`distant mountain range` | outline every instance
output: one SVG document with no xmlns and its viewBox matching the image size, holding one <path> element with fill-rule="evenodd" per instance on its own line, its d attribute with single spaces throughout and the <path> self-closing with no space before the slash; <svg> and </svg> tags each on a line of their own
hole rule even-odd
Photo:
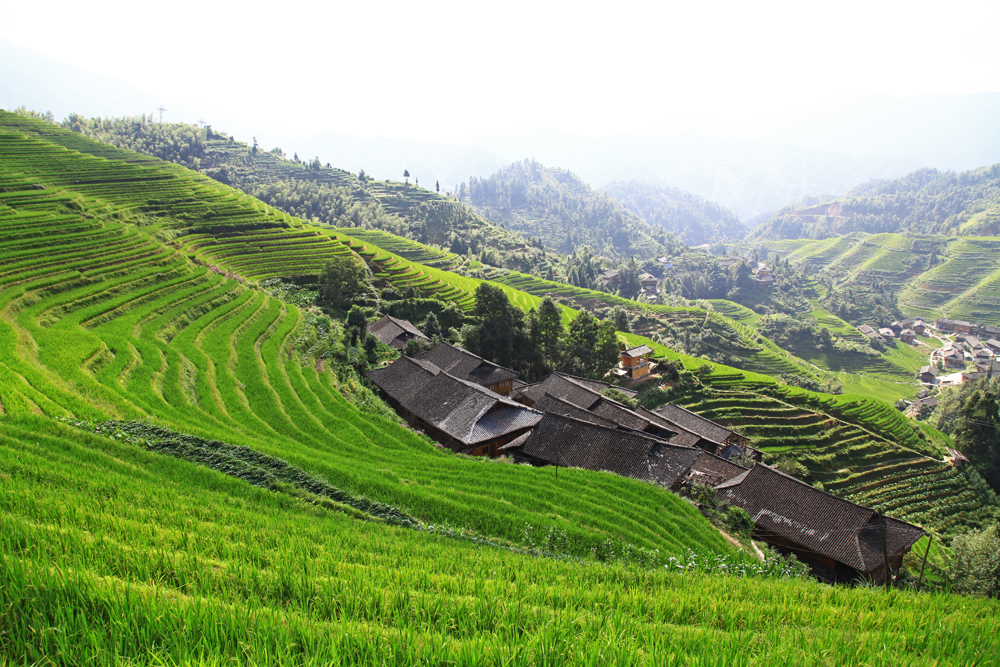
<svg viewBox="0 0 1000 667">
<path fill-rule="evenodd" d="M 597 253 L 612 257 L 617 254 L 632 255 L 646 259 L 674 253 L 679 245 L 675 236 L 659 225 L 650 225 L 615 199 L 596 191 L 570 171 L 546 166 L 535 160 L 525 160 L 511 164 L 486 178 L 471 178 L 467 187 L 464 182 L 459 186 L 459 197 L 488 219 L 528 236 L 540 238 L 545 246 L 565 254 L 573 253 L 579 246 L 588 245 Z"/>
<path fill-rule="evenodd" d="M 11 110 L 21 106 L 41 112 L 51 111 L 58 121 L 74 112 L 89 116 L 118 116 L 150 114 L 166 102 L 115 78 L 92 74 L 74 66 L 46 57 L 0 38 L 0 108 Z M 174 109 L 175 119 L 180 109 Z"/>
<path fill-rule="evenodd" d="M 882 96 L 832 103 L 813 117 L 775 133 L 760 135 L 757 140 L 684 136 L 657 138 L 628 136 L 589 138 L 551 131 L 530 131 L 504 135 L 489 134 L 461 143 L 428 143 L 396 138 L 354 136 L 338 127 L 321 133 L 300 124 L 291 119 L 280 126 L 248 128 L 236 109 L 227 116 L 206 118 L 215 128 L 242 136 L 257 135 L 266 151 L 276 144 L 307 159 L 316 157 L 356 172 L 361 169 L 380 180 L 401 178 L 405 168 L 428 187 L 437 183 L 450 192 L 463 180 L 488 177 L 507 164 L 527 158 L 568 169 L 600 191 L 611 182 L 632 180 L 681 189 L 724 206 L 750 226 L 806 195 L 839 195 L 865 181 L 897 178 L 922 167 L 968 169 L 1000 161 L 1000 92 L 977 95 L 924 95 L 901 99 Z M 58 120 L 74 112 L 89 116 L 116 116 L 149 114 L 162 105 L 168 106 L 167 120 L 192 122 L 200 116 L 172 100 L 164 100 L 111 77 L 97 76 L 0 39 L 0 107 L 12 109 L 22 105 L 42 112 L 51 110 Z"/>
<path fill-rule="evenodd" d="M 678 188 L 652 185 L 644 181 L 614 181 L 605 187 L 605 193 L 618 201 L 649 224 L 659 226 L 675 234 L 689 245 L 698 245 L 718 241 L 741 240 L 748 230 L 739 220 L 736 214 L 720 205 Z"/>
</svg>

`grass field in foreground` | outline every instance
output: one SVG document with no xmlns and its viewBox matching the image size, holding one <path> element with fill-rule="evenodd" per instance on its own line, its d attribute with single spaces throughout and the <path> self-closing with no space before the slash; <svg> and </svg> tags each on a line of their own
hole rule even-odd
<svg viewBox="0 0 1000 667">
<path fill-rule="evenodd" d="M 547 559 L 479 546 L 473 541 L 360 520 L 314 497 L 258 488 L 209 469 L 151 453 L 133 445 L 36 418 L 6 420 L 0 434 L 0 623 L 0 654 L 17 664 L 80 665 L 228 663 L 298 665 L 360 664 L 561 665 L 894 665 L 993 664 L 1000 649 L 1000 607 L 997 602 L 952 596 L 824 586 L 812 581 L 730 576 L 643 570 Z"/>
</svg>

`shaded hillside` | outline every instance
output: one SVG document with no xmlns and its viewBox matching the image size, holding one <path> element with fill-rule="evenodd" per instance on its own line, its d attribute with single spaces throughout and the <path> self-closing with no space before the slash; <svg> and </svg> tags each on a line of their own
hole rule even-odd
<svg viewBox="0 0 1000 667">
<path fill-rule="evenodd" d="M 699 245 L 715 241 L 741 240 L 747 230 L 735 213 L 720 205 L 678 188 L 652 184 L 642 181 L 630 180 L 610 182 L 604 189 L 605 193 L 622 203 L 625 207 L 651 225 L 657 225 L 673 233 L 688 245 Z"/>
<path fill-rule="evenodd" d="M 823 238 L 855 232 L 982 236 L 1000 233 L 1000 163 L 966 172 L 943 172 L 933 169 L 922 169 L 893 180 L 873 180 L 857 186 L 841 197 L 821 200 L 806 198 L 779 211 L 768 220 L 751 230 L 750 237 L 768 240 L 795 238 Z"/>
<path fill-rule="evenodd" d="M 570 171 L 546 167 L 533 159 L 512 164 L 487 178 L 471 178 L 467 188 L 463 182 L 459 189 L 460 200 L 467 201 L 487 218 L 530 236 L 539 237 L 548 248 L 568 254 L 581 245 L 589 245 L 596 253 L 609 257 L 633 255 L 643 259 L 676 254 L 682 244 L 676 236 L 661 227 L 649 225 L 614 199 L 594 190 Z"/>
</svg>

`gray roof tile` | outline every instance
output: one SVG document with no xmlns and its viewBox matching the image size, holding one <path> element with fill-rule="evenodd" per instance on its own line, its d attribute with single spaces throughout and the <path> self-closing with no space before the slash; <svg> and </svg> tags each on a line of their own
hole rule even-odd
<svg viewBox="0 0 1000 667">
<path fill-rule="evenodd" d="M 718 485 L 719 498 L 746 510 L 756 522 L 757 528 L 790 540 L 813 552 L 824 555 L 864 573 L 871 572 L 882 566 L 883 558 L 878 517 L 874 511 L 829 494 L 765 465 L 759 464 L 736 477 Z M 887 519 L 887 546 L 890 559 L 905 551 L 925 533 L 917 527 L 894 519 Z"/>
</svg>

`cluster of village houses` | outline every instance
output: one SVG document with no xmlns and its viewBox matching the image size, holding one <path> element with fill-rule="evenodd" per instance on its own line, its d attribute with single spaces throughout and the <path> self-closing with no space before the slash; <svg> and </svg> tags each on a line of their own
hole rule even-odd
<svg viewBox="0 0 1000 667">
<path fill-rule="evenodd" d="M 890 571 L 898 571 L 904 555 L 924 533 L 916 526 L 887 517 L 884 527 L 878 513 L 815 488 L 758 461 L 762 454 L 751 447 L 748 439 L 733 430 L 671 403 L 653 410 L 630 407 L 603 394 L 609 383 L 555 372 L 530 385 L 519 380 L 518 374 L 455 346 L 441 342 L 432 349 L 412 357 L 402 356 L 388 365 L 369 371 L 368 376 L 401 417 L 448 449 L 461 454 L 492 457 L 507 456 L 520 463 L 606 471 L 655 484 L 675 492 L 696 484 L 714 487 L 719 500 L 746 510 L 755 521 L 755 536 L 783 551 L 795 553 L 819 578 L 832 582 L 883 579 L 887 553 Z M 368 329 L 385 344 L 402 350 L 409 339 L 426 337 L 408 321 L 385 317 Z M 641 346 L 623 351 L 621 368 L 632 378 L 648 375 L 650 348 Z M 628 396 L 636 393 L 616 386 Z"/>
</svg>

